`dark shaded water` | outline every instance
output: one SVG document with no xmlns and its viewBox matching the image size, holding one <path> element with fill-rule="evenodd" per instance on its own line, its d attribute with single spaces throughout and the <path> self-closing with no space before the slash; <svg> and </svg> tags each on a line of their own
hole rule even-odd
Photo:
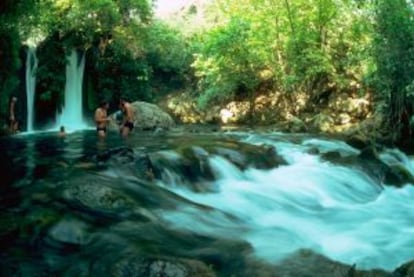
<svg viewBox="0 0 414 277">
<path fill-rule="evenodd" d="M 0 208 L 1 276 L 214 276 L 287 276 L 294 273 L 296 264 L 287 269 L 279 262 L 305 249 L 321 255 L 318 261 L 328 263 L 327 258 L 337 261 L 345 273 L 353 263 L 363 269 L 381 268 L 390 271 L 414 257 L 413 201 L 414 191 L 408 180 L 399 181 L 401 188 L 384 186 L 390 180 L 379 166 L 397 165 L 410 175 L 413 167 L 409 158 L 394 148 L 382 150 L 379 161 L 360 160 L 360 151 L 339 141 L 301 136 L 265 133 L 167 134 L 137 133 L 126 141 L 113 134 L 103 141 L 98 140 L 94 131 L 83 131 L 60 138 L 50 133 L 27 135 L 0 139 L 1 165 Z M 318 272 L 307 271 L 310 276 L 324 276 L 322 267 Z"/>
</svg>

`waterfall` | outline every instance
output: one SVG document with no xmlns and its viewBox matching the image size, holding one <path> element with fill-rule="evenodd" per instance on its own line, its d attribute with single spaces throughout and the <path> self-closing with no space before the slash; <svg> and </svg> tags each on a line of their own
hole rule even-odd
<svg viewBox="0 0 414 277">
<path fill-rule="evenodd" d="M 35 93 L 36 81 L 35 72 L 37 68 L 38 62 L 36 55 L 36 49 L 33 47 L 29 47 L 28 49 L 26 61 L 26 77 L 25 75 L 26 83 L 27 106 L 27 131 L 32 133 L 34 122 L 34 112 L 35 114 L 34 105 Z"/>
<path fill-rule="evenodd" d="M 63 108 L 61 113 L 58 117 L 59 126 L 64 126 L 68 129 L 76 130 L 79 129 L 83 129 L 87 127 L 87 125 L 84 121 L 82 113 L 82 89 L 83 77 L 85 61 L 85 56 L 83 53 L 80 57 L 77 53 L 76 50 L 72 50 L 70 55 L 68 58 L 68 63 L 66 67 L 66 79 L 64 95 L 64 103 Z"/>
</svg>

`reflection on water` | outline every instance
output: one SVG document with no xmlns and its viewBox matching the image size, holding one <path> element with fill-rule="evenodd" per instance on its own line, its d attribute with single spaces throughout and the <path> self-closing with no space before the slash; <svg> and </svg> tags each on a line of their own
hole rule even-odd
<svg viewBox="0 0 414 277">
<path fill-rule="evenodd" d="M 33 134 L 0 139 L 1 167 L 0 208 L 0 241 L 2 248 L 0 263 L 0 276 L 62 275 L 169 276 L 229 276 L 233 274 L 243 276 L 271 276 L 275 272 L 287 272 L 281 260 L 304 249 L 311 249 L 326 264 L 329 258 L 349 265 L 344 272 L 353 264 L 362 269 L 382 268 L 390 271 L 414 257 L 414 230 L 411 225 L 414 220 L 413 187 L 407 183 L 400 188 L 388 187 L 368 165 L 375 162 L 384 167 L 398 164 L 411 175 L 414 168 L 409 158 L 396 150 L 383 151 L 378 161 L 366 161 L 359 158 L 360 151 L 338 141 L 281 134 L 224 133 L 210 134 L 168 134 L 138 133 L 126 140 L 113 133 L 103 140 L 98 139 L 94 131 L 74 132 L 63 139 L 52 133 Z M 310 269 L 309 276 L 323 276 L 322 272 L 316 273 Z M 294 274 L 296 268 L 292 267 L 289 274 Z"/>
</svg>

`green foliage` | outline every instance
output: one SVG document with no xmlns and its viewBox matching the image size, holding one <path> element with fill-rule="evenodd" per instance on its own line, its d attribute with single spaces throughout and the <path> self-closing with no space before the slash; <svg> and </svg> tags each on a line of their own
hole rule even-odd
<svg viewBox="0 0 414 277">
<path fill-rule="evenodd" d="M 188 70 L 187 66 L 191 57 L 184 37 L 179 31 L 157 21 L 152 24 L 147 30 L 145 43 L 146 55 L 150 64 L 153 65 L 154 69 L 166 72 L 175 72 L 182 74 Z"/>
<path fill-rule="evenodd" d="M 18 87 L 19 81 L 16 72 L 21 65 L 19 54 L 22 44 L 41 41 L 37 52 L 39 56 L 37 104 L 53 111 L 61 102 L 64 85 L 65 53 L 72 49 L 86 52 L 86 101 L 89 109 L 93 109 L 101 99 L 110 100 L 115 104 L 120 96 L 135 100 L 151 100 L 172 90 L 194 85 L 199 106 L 205 108 L 214 103 L 220 103 L 243 98 L 252 101 L 256 93 L 266 90 L 277 90 L 283 93 L 308 92 L 314 100 L 328 89 L 333 93 L 351 89 L 349 84 L 358 83 L 376 87 L 378 97 L 386 101 L 391 122 L 400 122 L 404 114 L 410 116 L 414 113 L 414 33 L 412 1 L 400 0 L 356 1 L 316 0 L 217 0 L 212 3 L 207 16 L 212 19 L 207 28 L 183 25 L 175 29 L 159 21 L 152 21 L 153 0 L 4 0 L 0 4 L 0 109 L 4 112 L 8 96 Z M 199 14 L 194 5 L 185 15 L 194 20 Z M 401 126 L 394 124 L 394 131 L 400 133 Z"/>
<path fill-rule="evenodd" d="M 398 0 L 394 1 L 378 1 L 376 8 L 376 28 L 377 34 L 375 38 L 375 53 L 377 68 L 376 78 L 378 91 L 382 97 L 388 100 L 389 125 L 397 140 L 401 137 L 403 130 L 409 123 L 409 117 L 413 114 L 412 85 L 414 81 L 414 24 L 413 20 L 414 12 L 411 5 L 404 0 Z M 409 98 L 411 98 L 411 103 L 407 103 Z"/>
<path fill-rule="evenodd" d="M 195 49 L 195 61 L 193 65 L 196 75 L 199 79 L 198 84 L 201 105 L 205 106 L 212 102 L 227 101 L 240 95 L 240 92 L 247 92 L 247 97 L 264 86 L 276 89 L 286 93 L 302 91 L 317 95 L 328 87 L 338 90 L 346 89 L 354 80 L 360 81 L 372 68 L 372 59 L 369 50 L 372 34 L 370 17 L 354 1 L 314 0 L 286 0 L 282 1 L 274 0 L 245 0 L 241 1 L 225 0 L 217 1 L 221 24 L 199 36 Z M 261 72 L 270 72 L 265 79 Z"/>
<path fill-rule="evenodd" d="M 188 42 L 181 32 L 159 21 L 156 21 L 146 29 L 146 35 L 144 40 L 145 58 L 147 61 L 150 68 L 149 75 L 149 81 L 153 89 L 154 98 L 162 96 L 172 88 L 173 89 L 181 88 L 187 83 L 186 80 L 190 78 L 191 70 L 190 65 L 192 58 Z"/>
<path fill-rule="evenodd" d="M 103 100 L 111 101 L 113 105 L 117 107 L 117 102 L 121 96 L 131 100 L 139 99 L 149 101 L 153 96 L 149 95 L 148 82 L 148 67 L 145 60 L 134 58 L 130 51 L 125 51 L 123 46 L 114 41 L 106 47 L 105 52 L 101 53 L 98 48 L 88 52 L 86 64 L 87 80 L 87 87 L 90 94 L 92 90 L 97 95 L 94 99 L 89 95 L 87 101 L 90 109 L 96 108 L 96 104 Z"/>
<path fill-rule="evenodd" d="M 53 117 L 55 112 L 62 105 L 65 79 L 66 54 L 72 49 L 87 51 L 87 56 L 96 53 L 92 58 L 97 67 L 86 65 L 93 69 L 85 79 L 95 84 L 88 86 L 88 99 L 92 102 L 101 98 L 114 98 L 120 95 L 129 96 L 131 100 L 140 99 L 147 100 L 152 99 L 148 92 L 148 77 L 150 70 L 144 57 L 145 52 L 143 45 L 144 30 L 151 18 L 152 12 L 152 1 L 142 0 L 94 0 L 90 1 L 76 0 L 21 0 L 13 1 L 5 0 L 0 5 L 0 32 L 5 41 L 0 41 L 0 55 L 4 56 L 4 73 L 0 78 L 2 94 L 0 101 L 6 103 L 7 96 L 18 86 L 18 77 L 15 71 L 21 66 L 18 55 L 22 43 L 34 43 L 38 44 L 39 67 L 36 73 L 37 77 L 37 93 L 36 104 L 43 115 Z M 3 112 L 6 108 L 0 107 Z"/>
<path fill-rule="evenodd" d="M 257 87 L 260 81 L 257 73 L 262 66 L 259 53 L 251 50 L 252 44 L 255 40 L 250 40 L 253 34 L 250 22 L 244 20 L 240 18 L 234 17 L 226 25 L 216 27 L 199 38 L 202 42 L 197 43 L 200 47 L 196 55 L 193 65 L 196 75 L 199 79 L 198 88 L 201 94 L 198 102 L 201 108 L 206 108 L 209 103 L 227 101 L 236 96 L 249 96 Z"/>
<path fill-rule="evenodd" d="M 19 54 L 21 44 L 20 43 L 21 38 L 19 32 L 18 24 L 20 19 L 33 11 L 34 0 L 5 0 L 0 2 L 0 115 L 2 119 L 7 118 L 9 98 L 11 94 L 15 93 L 20 83 L 18 75 L 18 70 L 21 65 Z"/>
<path fill-rule="evenodd" d="M 66 60 L 66 53 L 59 35 L 56 33 L 52 36 L 50 36 L 38 46 L 36 53 L 38 60 L 38 67 L 36 73 L 36 96 L 35 103 L 38 108 L 37 118 L 41 119 L 46 118 L 54 118 L 56 111 L 61 109 L 64 99 L 65 76 Z M 61 72 L 61 75 L 56 73 Z"/>
</svg>

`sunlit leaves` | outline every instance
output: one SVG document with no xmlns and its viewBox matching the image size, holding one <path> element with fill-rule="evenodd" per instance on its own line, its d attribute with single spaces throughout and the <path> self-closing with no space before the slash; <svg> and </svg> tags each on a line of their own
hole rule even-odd
<svg viewBox="0 0 414 277">
<path fill-rule="evenodd" d="M 205 107 L 210 101 L 221 101 L 230 99 L 239 93 L 248 95 L 255 90 L 259 82 L 259 71 L 263 65 L 260 61 L 260 51 L 251 51 L 257 42 L 252 38 L 253 34 L 252 32 L 251 23 L 238 17 L 231 17 L 227 25 L 217 27 L 211 30 L 202 38 L 203 42 L 199 44 L 200 46 L 199 52 L 195 57 L 193 65 L 195 69 L 195 73 L 199 78 L 198 86 L 201 93 L 199 104 Z"/>
<path fill-rule="evenodd" d="M 311 93 L 332 85 L 339 89 L 344 89 L 353 79 L 361 80 L 372 62 L 370 58 L 369 47 L 372 35 L 372 19 L 361 12 L 357 4 L 353 1 L 325 0 L 243 0 L 239 1 L 229 0 L 216 0 L 217 12 L 221 22 L 216 29 L 206 33 L 193 66 L 200 77 L 199 88 L 204 100 L 203 92 L 213 96 L 212 90 L 220 94 L 217 98 L 231 98 L 241 88 L 257 88 L 263 80 L 255 72 L 266 70 L 272 78 L 273 88 L 287 92 L 304 91 Z M 212 89 L 213 86 L 223 86 L 223 89 Z"/>
</svg>

